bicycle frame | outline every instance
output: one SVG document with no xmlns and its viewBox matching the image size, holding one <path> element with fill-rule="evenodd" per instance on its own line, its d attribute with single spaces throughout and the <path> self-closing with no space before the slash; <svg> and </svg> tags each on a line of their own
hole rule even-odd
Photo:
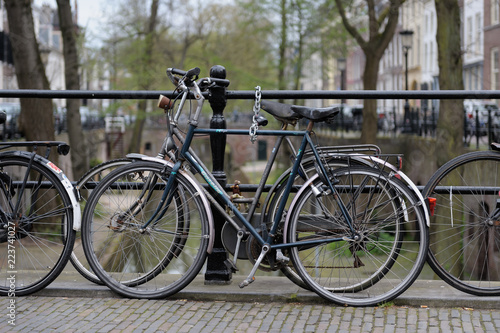
<svg viewBox="0 0 500 333">
<path fill-rule="evenodd" d="M 237 208 L 204 164 L 200 161 L 189 151 L 192 140 L 196 134 L 248 135 L 248 130 L 228 129 L 198 129 L 197 124 L 205 100 L 198 86 L 193 81 L 194 95 L 197 101 L 197 106 L 193 116 L 189 121 L 189 127 L 177 160 L 174 165 L 165 188 L 163 197 L 155 213 L 140 229 L 144 229 L 155 220 L 157 216 L 162 216 L 160 212 L 166 210 L 162 207 L 168 207 L 172 198 L 169 194 L 175 183 L 175 177 L 185 160 L 196 170 L 215 193 L 215 197 L 223 202 L 261 246 L 268 245 L 268 250 L 289 248 L 301 245 L 310 245 L 345 240 L 345 238 L 334 238 L 327 240 L 315 240 L 284 244 L 273 244 L 273 238 L 276 233 L 286 205 L 286 199 L 291 192 L 295 178 L 298 174 L 305 148 L 309 145 L 315 159 L 320 162 L 320 155 L 310 137 L 314 122 L 309 123 L 306 130 L 302 131 L 276 130 L 260 130 L 255 134 L 266 136 L 285 137 L 289 136 L 302 137 L 302 141 L 285 188 L 283 198 L 280 203 L 269 233 L 265 239 L 257 231 L 249 221 Z M 352 224 L 352 220 L 345 206 L 338 196 L 334 195 L 353 238 L 355 237 L 355 232 Z M 180 84 L 183 94 L 180 105 L 172 121 L 176 123 L 190 90 L 182 83 Z M 334 186 L 328 177 L 325 177 L 329 188 L 333 194 L 337 193 Z M 214 200 L 210 200 L 221 212 L 225 210 Z M 318 163 L 321 172 L 326 176 L 326 170 L 322 164 Z"/>
</svg>

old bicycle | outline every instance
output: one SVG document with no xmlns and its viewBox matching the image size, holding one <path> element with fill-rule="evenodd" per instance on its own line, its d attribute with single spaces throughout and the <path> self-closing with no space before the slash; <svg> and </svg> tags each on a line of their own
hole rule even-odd
<svg viewBox="0 0 500 333">
<path fill-rule="evenodd" d="M 235 229 L 240 241 L 244 236 L 250 237 L 253 249 L 258 251 L 253 269 L 240 285 L 245 286 L 254 281 L 254 274 L 262 263 L 278 269 L 290 261 L 303 281 L 319 295 L 335 303 L 359 306 L 375 305 L 392 299 L 406 290 L 417 277 L 424 263 L 427 251 L 427 228 L 428 212 L 421 195 L 410 187 L 401 172 L 387 172 L 380 167 L 355 165 L 341 168 L 328 167 L 310 136 L 315 122 L 328 120 L 338 112 L 336 108 L 315 109 L 304 107 L 282 105 L 281 109 L 267 110 L 282 118 L 303 118 L 308 120 L 307 129 L 302 131 L 255 131 L 256 135 L 283 136 L 291 135 L 302 138 L 292 170 L 270 228 L 255 228 L 237 208 L 201 162 L 190 153 L 189 149 L 195 134 L 216 133 L 220 130 L 202 129 L 197 127 L 204 99 L 202 92 L 212 84 L 229 84 L 224 80 L 209 78 L 197 80 L 198 70 L 184 71 L 169 69 L 168 74 L 182 97 L 175 115 L 169 107 L 169 119 L 174 122 L 178 121 L 187 98 L 192 94 L 196 100 L 196 109 L 189 115 L 189 126 L 184 143 L 179 147 L 172 138 L 169 148 L 177 157 L 175 163 L 136 154 L 127 156 L 137 161 L 119 168 L 103 179 L 89 197 L 83 216 L 82 236 L 85 253 L 94 272 L 112 290 L 127 297 L 158 298 L 169 296 L 185 287 L 203 267 L 207 253 L 211 251 L 214 238 L 210 204 L 220 211 Z M 295 196 L 285 217 L 286 200 L 293 186 L 306 145 L 310 147 L 316 163 L 317 173 L 306 182 Z M 247 130 L 222 130 L 226 135 L 247 135 Z M 202 187 L 192 173 L 198 173 L 209 186 L 209 192 Z"/>
</svg>

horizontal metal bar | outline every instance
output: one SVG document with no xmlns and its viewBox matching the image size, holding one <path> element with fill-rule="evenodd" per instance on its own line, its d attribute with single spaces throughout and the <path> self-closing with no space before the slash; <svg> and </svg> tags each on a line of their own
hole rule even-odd
<svg viewBox="0 0 500 333">
<path fill-rule="evenodd" d="M 453 186 L 451 191 L 455 194 L 475 194 L 498 195 L 500 190 L 500 187 L 490 187 L 468 186 Z M 259 185 L 255 184 L 239 184 L 238 187 L 241 192 L 254 192 L 258 189 Z M 449 194 L 450 190 L 450 186 L 437 186 L 434 192 L 438 194 Z M 142 187 L 140 183 L 127 182 L 120 184 L 125 185 L 129 188 L 133 187 L 140 188 Z M 98 182 L 87 182 L 85 186 L 88 189 L 94 189 L 98 184 Z M 48 188 L 52 187 L 50 182 L 44 180 L 41 184 L 41 188 Z M 26 188 L 32 188 L 39 182 L 33 181 L 28 181 Z M 302 187 L 299 185 L 294 185 L 291 192 L 296 192 Z M 336 188 L 340 190 L 350 189 L 350 186 L 341 186 L 337 185 Z M 264 185 L 264 192 L 267 192 L 271 189 L 272 185 Z M 230 193 L 232 184 L 227 184 L 224 189 Z M 20 181 L 16 181 L 12 184 L 16 187 L 23 183 Z M 366 186 L 365 192 L 372 190 L 372 186 Z M 423 190 L 424 186 L 416 186 L 421 191 Z M 114 189 L 118 188 L 117 184 L 111 187 Z M 208 188 L 208 184 L 202 184 L 202 186 Z M 77 182 L 72 182 L 73 186 L 76 186 Z M 160 189 L 159 184 L 156 189 Z M 357 189 L 355 185 L 353 189 Z"/>
<path fill-rule="evenodd" d="M 328 91 L 270 90 L 262 90 L 262 98 L 267 99 L 290 99 L 294 98 L 307 99 L 415 99 L 491 99 L 500 98 L 500 91 L 484 90 L 446 90 L 392 91 L 361 90 L 355 91 L 342 90 Z M 0 97 L 31 98 L 35 98 L 104 99 L 157 99 L 161 94 L 171 98 L 178 94 L 171 91 L 98 91 L 76 90 L 46 90 L 24 89 L 18 89 L 16 90 L 0 90 Z M 226 91 L 226 99 L 255 99 L 255 91 L 245 91 Z M 207 97 L 207 92 L 203 94 Z"/>
<path fill-rule="evenodd" d="M 485 187 L 473 186 L 436 186 L 434 192 L 438 194 L 449 194 L 451 189 L 452 194 L 466 194 L 470 195 L 474 194 L 491 195 L 499 195 L 500 187 L 496 187 L 490 186 L 491 187 L 483 186 Z"/>
</svg>

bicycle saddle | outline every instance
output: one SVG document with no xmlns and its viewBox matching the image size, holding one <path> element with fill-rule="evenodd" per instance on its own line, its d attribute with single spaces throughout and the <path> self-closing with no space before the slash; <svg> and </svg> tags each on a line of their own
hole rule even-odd
<svg viewBox="0 0 500 333">
<path fill-rule="evenodd" d="M 315 122 L 329 121 L 336 116 L 340 112 L 340 108 L 338 107 L 313 108 L 310 107 L 291 105 L 291 109 L 305 118 Z"/>
<path fill-rule="evenodd" d="M 269 113 L 279 120 L 286 123 L 294 125 L 296 124 L 296 122 L 303 117 L 292 110 L 292 105 L 285 104 L 276 102 L 261 100 L 261 109 Z"/>
<path fill-rule="evenodd" d="M 300 118 L 305 118 L 314 122 L 329 121 L 340 112 L 340 107 L 314 108 L 303 106 L 292 105 L 281 103 L 262 100 L 261 103 L 261 108 L 280 120 L 294 125 Z"/>
</svg>

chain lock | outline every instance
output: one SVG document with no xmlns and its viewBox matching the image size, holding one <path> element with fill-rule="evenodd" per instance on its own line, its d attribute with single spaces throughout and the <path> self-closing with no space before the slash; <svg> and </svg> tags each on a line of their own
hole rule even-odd
<svg viewBox="0 0 500 333">
<path fill-rule="evenodd" d="M 253 144 L 257 140 L 257 136 L 258 126 L 257 118 L 259 114 L 261 101 L 261 88 L 262 87 L 259 86 L 255 87 L 255 101 L 253 109 L 254 114 L 252 120 L 252 125 L 251 125 L 249 130 L 250 140 Z"/>
</svg>

